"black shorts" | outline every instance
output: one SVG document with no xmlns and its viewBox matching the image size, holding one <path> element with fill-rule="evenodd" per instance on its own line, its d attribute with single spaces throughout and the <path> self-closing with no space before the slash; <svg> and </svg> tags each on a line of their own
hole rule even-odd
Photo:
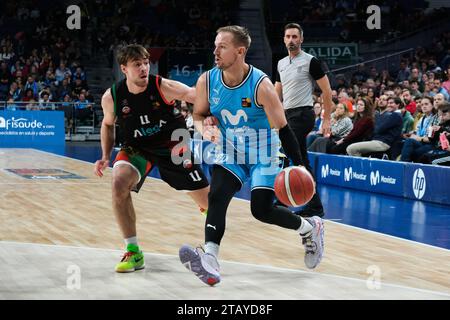
<svg viewBox="0 0 450 320">
<path fill-rule="evenodd" d="M 175 164 L 172 160 L 171 154 L 171 150 L 160 150 L 153 152 L 149 152 L 139 151 L 131 147 L 124 147 L 118 153 L 114 162 L 114 166 L 125 163 L 131 166 L 138 173 L 140 180 L 132 191 L 138 192 L 142 186 L 146 177 L 155 166 L 158 167 L 161 179 L 173 188 L 177 190 L 195 191 L 207 187 L 209 183 L 200 166 L 194 163 L 194 159 L 192 153 L 190 153 L 188 159 L 179 164 Z"/>
</svg>

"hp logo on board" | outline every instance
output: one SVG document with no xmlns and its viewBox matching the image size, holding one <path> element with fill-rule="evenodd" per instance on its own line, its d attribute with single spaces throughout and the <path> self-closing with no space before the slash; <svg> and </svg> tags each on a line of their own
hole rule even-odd
<svg viewBox="0 0 450 320">
<path fill-rule="evenodd" d="M 425 193 L 426 189 L 426 180 L 425 175 L 422 169 L 416 169 L 413 175 L 412 185 L 414 194 L 417 199 L 422 199 Z"/>
</svg>

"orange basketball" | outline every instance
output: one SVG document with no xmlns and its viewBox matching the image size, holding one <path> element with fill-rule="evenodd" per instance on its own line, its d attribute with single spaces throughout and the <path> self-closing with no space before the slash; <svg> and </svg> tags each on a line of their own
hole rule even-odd
<svg viewBox="0 0 450 320">
<path fill-rule="evenodd" d="M 312 176 L 304 166 L 292 166 L 282 170 L 277 176 L 274 184 L 275 194 L 278 199 L 285 205 L 294 207 L 303 205 L 310 201 L 315 193 L 315 183 Z"/>
</svg>

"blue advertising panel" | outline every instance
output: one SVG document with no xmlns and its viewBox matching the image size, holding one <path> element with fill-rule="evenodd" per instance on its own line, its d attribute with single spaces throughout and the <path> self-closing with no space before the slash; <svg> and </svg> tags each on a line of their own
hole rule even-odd
<svg viewBox="0 0 450 320">
<path fill-rule="evenodd" d="M 312 152 L 308 152 L 308 157 L 312 171 L 313 172 L 315 173 L 316 171 L 317 161 L 319 153 Z"/>
<path fill-rule="evenodd" d="M 437 166 L 414 164 L 405 164 L 404 191 L 404 196 L 411 199 L 427 201 L 450 205 L 450 168 Z"/>
<path fill-rule="evenodd" d="M 64 113 L 61 111 L 0 111 L 0 147 L 7 148 L 34 148 L 43 150 L 56 151 L 60 150 L 64 151 L 65 140 L 64 119 Z"/>
<path fill-rule="evenodd" d="M 317 182 L 327 184 L 339 186 L 343 186 L 343 173 L 344 175 L 343 168 L 344 168 L 343 164 L 344 156 L 338 156 L 332 155 L 322 154 L 317 156 L 316 176 Z"/>
<path fill-rule="evenodd" d="M 398 196 L 403 196 L 403 178 L 404 164 L 398 162 L 386 161 L 375 159 L 362 158 L 321 154 L 322 155 L 318 155 L 316 173 L 317 179 L 319 183 L 329 184 L 339 186 L 360 190 L 365 190 L 371 192 L 375 192 Z"/>
<path fill-rule="evenodd" d="M 404 173 L 405 163 L 390 161 L 385 161 L 377 159 L 360 159 L 368 165 L 368 171 L 367 169 L 368 178 L 366 190 L 368 191 L 403 197 Z"/>
<path fill-rule="evenodd" d="M 343 169 L 342 174 L 342 186 L 355 189 L 362 190 L 367 190 L 367 185 L 369 181 L 368 166 L 366 162 L 361 159 L 350 157 L 342 157 L 341 160 Z"/>
</svg>

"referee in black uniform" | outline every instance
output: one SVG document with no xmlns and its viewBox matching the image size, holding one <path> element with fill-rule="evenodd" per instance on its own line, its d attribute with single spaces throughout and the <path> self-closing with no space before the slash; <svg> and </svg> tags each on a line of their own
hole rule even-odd
<svg viewBox="0 0 450 320">
<path fill-rule="evenodd" d="M 322 126 L 324 136 L 330 133 L 330 115 L 332 107 L 332 92 L 328 78 L 321 67 L 319 60 L 315 57 L 301 50 L 301 44 L 303 41 L 303 31 L 300 25 L 295 23 L 288 23 L 284 29 L 284 42 L 288 51 L 289 55 L 279 61 L 277 69 L 277 78 L 275 84 L 276 90 L 283 104 L 288 122 L 295 134 L 299 143 L 304 164 L 307 169 L 313 174 L 307 155 L 306 138 L 309 133 L 313 128 L 315 123 L 315 115 L 313 109 L 313 100 L 312 95 L 315 81 L 321 89 L 324 107 L 324 112 Z M 322 217 L 324 214 L 322 203 L 316 188 L 316 193 L 311 200 L 298 214 L 305 217 L 316 216 Z"/>
</svg>

